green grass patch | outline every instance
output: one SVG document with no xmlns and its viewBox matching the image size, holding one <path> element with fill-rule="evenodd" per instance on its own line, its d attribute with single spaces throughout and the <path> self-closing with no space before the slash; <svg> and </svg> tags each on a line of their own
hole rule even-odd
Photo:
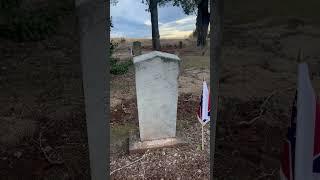
<svg viewBox="0 0 320 180">
<path fill-rule="evenodd" d="M 127 124 L 123 125 L 116 125 L 111 128 L 111 132 L 110 136 L 111 140 L 110 139 L 111 144 L 116 143 L 120 141 L 125 141 L 129 136 L 129 132 L 132 130 L 136 130 L 137 128 L 137 127 L 131 124 Z"/>
<path fill-rule="evenodd" d="M 182 65 L 183 69 L 193 68 L 197 68 L 208 69 L 210 68 L 210 60 L 209 56 L 182 56 Z"/>
<path fill-rule="evenodd" d="M 118 60 L 113 58 L 111 60 L 110 66 L 111 65 L 110 69 L 110 73 L 114 75 L 121 75 L 127 73 L 129 69 L 129 67 L 133 65 L 133 61 L 131 59 L 127 61 L 123 62 L 118 62 Z"/>
</svg>

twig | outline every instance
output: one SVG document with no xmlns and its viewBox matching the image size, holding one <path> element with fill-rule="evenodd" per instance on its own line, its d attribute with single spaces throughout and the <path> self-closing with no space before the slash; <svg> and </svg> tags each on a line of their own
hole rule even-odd
<svg viewBox="0 0 320 180">
<path fill-rule="evenodd" d="M 123 103 L 121 105 L 122 109 L 126 115 L 127 114 L 129 113 L 127 111 L 126 108 Z"/>
<path fill-rule="evenodd" d="M 259 109 L 259 115 L 251 120 L 249 121 L 243 121 L 239 122 L 239 125 L 244 125 L 242 124 L 248 125 L 252 124 L 262 116 L 264 112 L 264 107 L 271 98 L 273 96 L 278 93 L 283 93 L 281 92 L 289 91 L 293 89 L 295 89 L 291 87 L 283 90 L 276 90 L 271 93 L 264 101 L 261 105 Z"/>
<path fill-rule="evenodd" d="M 192 94 L 191 94 L 188 99 L 184 100 L 184 102 L 189 102 L 192 98 L 193 97 Z"/>
<path fill-rule="evenodd" d="M 47 161 L 52 164 L 63 164 L 63 161 L 53 160 L 51 159 L 43 148 L 42 145 L 42 134 L 40 131 L 39 138 L 39 144 L 40 148 L 44 155 Z"/>
<path fill-rule="evenodd" d="M 258 179 L 256 180 L 261 179 L 268 176 L 273 176 L 276 170 L 273 170 L 272 173 L 267 173 L 263 172 L 262 175 L 257 178 Z"/>
<path fill-rule="evenodd" d="M 110 173 L 110 175 L 111 175 L 116 172 L 131 165 L 137 163 L 137 162 L 142 160 L 147 154 L 149 150 L 147 150 L 147 152 L 140 158 L 130 163 L 115 170 Z"/>
</svg>

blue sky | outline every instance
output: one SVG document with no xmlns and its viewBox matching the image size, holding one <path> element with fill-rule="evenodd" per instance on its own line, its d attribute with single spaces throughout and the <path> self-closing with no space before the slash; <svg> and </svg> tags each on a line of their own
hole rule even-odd
<svg viewBox="0 0 320 180">
<path fill-rule="evenodd" d="M 111 10 L 112 22 L 114 26 L 111 30 L 111 38 L 119 37 L 132 38 L 151 38 L 151 30 L 150 13 L 146 11 L 147 5 L 141 3 L 141 0 L 119 0 L 116 6 L 111 5 Z M 171 5 L 166 5 L 168 6 L 158 8 L 158 11 L 160 38 L 183 38 L 189 36 L 195 28 L 196 16 L 194 15 L 185 15 L 183 11 L 180 7 L 174 7 Z"/>
</svg>

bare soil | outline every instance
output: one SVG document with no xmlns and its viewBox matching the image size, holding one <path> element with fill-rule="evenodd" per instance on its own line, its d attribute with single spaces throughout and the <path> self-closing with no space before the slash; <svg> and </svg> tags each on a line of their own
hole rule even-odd
<svg viewBox="0 0 320 180">
<path fill-rule="evenodd" d="M 278 179 L 280 164 L 279 160 L 282 149 L 282 144 L 290 118 L 292 102 L 296 86 L 297 60 L 298 50 L 302 48 L 304 55 L 304 61 L 309 64 L 315 90 L 318 94 L 320 87 L 320 78 L 314 67 L 319 67 L 320 57 L 317 48 L 320 43 L 319 35 L 316 31 L 317 27 L 309 24 L 290 29 L 286 24 L 276 24 L 271 26 L 266 19 L 266 24 L 257 24 L 233 26 L 226 26 L 224 34 L 225 38 L 222 59 L 219 110 L 217 125 L 216 146 L 214 176 L 218 179 Z M 209 55 L 191 47 L 193 43 L 183 40 L 188 45 L 181 49 L 177 48 L 165 49 L 165 51 L 177 54 L 182 58 L 183 66 L 179 80 L 179 98 L 178 131 L 183 134 L 190 133 L 189 129 L 194 130 L 192 134 L 186 136 L 190 139 L 190 145 L 183 148 L 172 148 L 153 151 L 142 154 L 131 156 L 126 152 L 116 150 L 117 148 L 124 149 L 128 135 L 120 132 L 122 140 L 110 140 L 118 145 L 111 156 L 111 171 L 117 170 L 111 175 L 115 179 L 122 179 L 126 177 L 133 179 L 157 179 L 161 178 L 168 179 L 208 179 L 209 171 L 202 170 L 209 167 L 209 154 L 196 150 L 201 136 L 200 126 L 195 117 L 195 110 L 201 90 L 201 81 L 203 77 L 209 80 Z M 133 68 L 129 73 L 121 77 L 113 77 L 111 97 L 111 103 L 117 111 L 112 113 L 113 118 L 112 125 L 115 134 L 121 129 L 127 131 L 138 128 L 136 102 L 134 91 L 134 75 Z M 178 156 L 182 154 L 194 160 L 185 161 Z M 142 157 L 143 158 L 130 166 L 116 170 Z M 120 57 L 125 57 L 126 51 L 122 51 L 116 54 Z M 189 106 L 183 101 L 192 99 L 193 105 Z M 116 88 L 121 83 L 126 90 Z M 149 40 L 141 40 L 143 44 L 149 44 Z M 172 40 L 171 45 L 182 40 Z M 143 52 L 151 51 L 143 46 Z M 202 166 L 193 166 L 200 161 Z M 167 163 L 176 161 L 175 166 Z M 130 107 L 125 110 L 127 114 L 123 111 L 123 107 Z M 186 119 L 190 119 L 190 123 L 185 123 Z M 122 48 L 129 45 L 122 43 Z M 209 126 L 205 130 L 209 134 Z M 122 60 L 128 60 L 128 56 Z M 176 157 L 171 154 L 179 154 Z M 116 135 L 112 138 L 120 137 Z"/>
</svg>

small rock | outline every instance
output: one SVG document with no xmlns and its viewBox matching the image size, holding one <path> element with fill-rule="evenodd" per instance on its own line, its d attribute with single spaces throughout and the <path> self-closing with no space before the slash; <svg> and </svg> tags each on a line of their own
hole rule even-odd
<svg viewBox="0 0 320 180">
<path fill-rule="evenodd" d="M 196 172 L 201 173 L 202 171 L 200 169 Z"/>
<path fill-rule="evenodd" d="M 177 154 L 176 152 L 174 155 L 175 157 L 179 155 Z"/>
<path fill-rule="evenodd" d="M 22 156 L 22 152 L 18 151 L 14 153 L 14 155 L 16 158 L 20 158 Z"/>
</svg>

